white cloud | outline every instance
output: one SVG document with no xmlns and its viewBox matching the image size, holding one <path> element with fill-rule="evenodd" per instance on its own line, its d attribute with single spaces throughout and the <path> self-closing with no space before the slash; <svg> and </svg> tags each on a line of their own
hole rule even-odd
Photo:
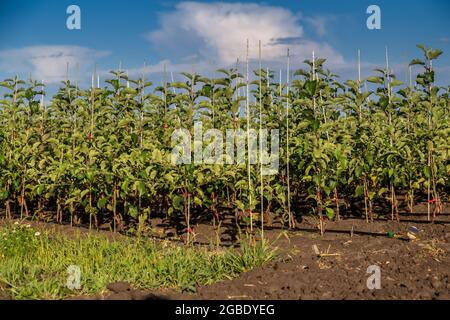
<svg viewBox="0 0 450 320">
<path fill-rule="evenodd" d="M 146 65 L 145 67 L 131 68 L 129 69 L 124 67 L 124 71 L 131 77 L 136 78 L 141 77 L 143 73 L 146 74 L 164 73 L 164 71 L 169 72 L 190 72 L 194 66 L 190 63 L 174 63 L 166 59 L 153 64 Z M 204 64 L 200 64 L 202 70 L 205 65 Z M 109 72 L 104 71 L 103 74 L 107 74 Z M 197 66 L 198 69 L 198 65 Z"/>
<path fill-rule="evenodd" d="M 318 36 L 322 37 L 326 35 L 326 25 L 328 21 L 328 18 L 324 16 L 318 16 L 316 17 L 306 17 L 305 20 L 307 23 L 310 24 Z"/>
<path fill-rule="evenodd" d="M 262 42 L 262 55 L 264 61 L 284 61 L 288 47 L 298 62 L 311 57 L 312 51 L 316 51 L 316 56 L 328 58 L 329 63 L 335 66 L 345 64 L 344 57 L 327 43 L 314 41 L 306 38 L 301 23 L 315 24 L 320 34 L 325 34 L 325 23 L 323 19 L 316 20 L 311 17 L 307 20 L 287 9 L 279 7 L 249 3 L 210 3 L 182 2 L 175 7 L 175 11 L 162 14 L 160 28 L 147 34 L 146 37 L 154 47 L 160 50 L 171 50 L 175 53 L 189 55 L 198 53 L 201 59 L 211 61 L 220 66 L 233 64 L 238 57 L 241 61 L 245 58 L 246 38 L 250 43 L 250 59 L 258 59 L 258 40 Z"/>
<path fill-rule="evenodd" d="M 16 49 L 6 50 L 0 51 L 0 72 L 11 73 L 26 73 L 27 77 L 30 72 L 34 79 L 43 80 L 47 83 L 54 83 L 65 79 L 67 63 L 69 63 L 69 71 L 73 77 L 77 63 L 79 67 L 79 76 L 82 78 L 88 71 L 92 71 L 93 65 L 97 59 L 108 55 L 110 52 L 100 51 L 78 46 L 56 45 L 54 46 L 33 46 Z"/>
</svg>

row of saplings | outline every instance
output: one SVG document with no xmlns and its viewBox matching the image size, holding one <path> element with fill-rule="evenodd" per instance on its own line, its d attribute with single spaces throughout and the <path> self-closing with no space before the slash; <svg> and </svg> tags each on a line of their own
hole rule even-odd
<svg viewBox="0 0 450 320">
<path fill-rule="evenodd" d="M 204 219 L 211 220 L 216 228 L 231 221 L 231 228 L 246 227 L 249 231 L 260 230 L 276 220 L 283 226 L 293 228 L 299 216 L 312 213 L 320 230 L 324 232 L 326 219 L 338 219 L 345 213 L 361 213 L 368 222 L 375 216 L 390 214 L 391 219 L 399 219 L 400 198 L 411 213 L 416 202 L 427 203 L 427 218 L 432 222 L 441 211 L 450 191 L 450 118 L 449 87 L 436 86 L 433 62 L 443 51 L 417 46 L 424 52 L 424 59 L 415 59 L 409 64 L 410 80 L 407 84 L 397 79 L 388 65 L 370 78 L 338 82 L 337 77 L 324 67 L 325 59 L 306 60 L 307 69 L 295 70 L 293 81 L 275 80 L 275 71 L 257 69 L 252 79 L 241 74 L 238 68 L 218 70 L 219 77 L 211 79 L 195 74 L 182 73 L 183 80 L 168 82 L 154 88 L 144 75 L 138 80 L 129 79 L 124 70 L 114 71 L 111 79 L 105 81 L 105 86 L 82 89 L 68 77 L 50 103 L 46 103 L 44 85 L 33 80 L 24 81 L 16 77 L 0 82 L 6 93 L 0 103 L 0 199 L 8 219 L 14 216 L 48 219 L 75 224 L 88 223 L 91 228 L 107 223 L 114 232 L 128 227 L 138 232 L 148 231 L 152 217 L 160 216 L 172 218 L 183 233 L 192 233 L 194 223 Z M 279 169 L 275 175 L 262 175 L 260 166 L 247 163 L 219 165 L 172 165 L 170 158 L 174 143 L 172 134 L 176 128 L 193 128 L 194 121 L 202 121 L 204 129 L 278 129 L 280 133 Z"/>
</svg>

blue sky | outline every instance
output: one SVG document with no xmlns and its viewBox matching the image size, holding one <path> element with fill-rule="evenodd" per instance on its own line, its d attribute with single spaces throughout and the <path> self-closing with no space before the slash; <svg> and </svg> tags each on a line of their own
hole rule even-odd
<svg viewBox="0 0 450 320">
<path fill-rule="evenodd" d="M 284 68 L 286 48 L 290 47 L 294 68 L 299 67 L 304 59 L 310 58 L 313 49 L 317 56 L 328 58 L 328 68 L 346 78 L 357 77 L 356 56 L 357 49 L 361 49 L 363 77 L 370 76 L 374 67 L 384 65 L 384 49 L 388 47 L 391 66 L 400 79 L 404 79 L 406 62 L 421 55 L 415 45 L 419 43 L 444 50 L 444 54 L 435 65 L 439 72 L 439 82 L 447 85 L 450 81 L 450 21 L 447 16 L 450 11 L 450 2 L 446 0 L 426 0 L 394 1 L 338 0 L 250 1 L 197 1 L 193 2 L 169 1 L 43 0 L 0 0 L 0 79 L 19 73 L 24 78 L 31 73 L 33 77 L 54 85 L 64 78 L 66 62 L 70 63 L 70 74 L 74 76 L 75 65 L 79 65 L 79 82 L 87 84 L 95 64 L 103 79 L 109 70 L 118 68 L 120 60 L 131 76 L 140 76 L 145 59 L 149 65 L 145 71 L 151 79 L 160 79 L 164 65 L 177 76 L 178 72 L 195 70 L 207 73 L 214 69 L 233 65 L 238 57 L 242 61 L 245 57 L 245 41 L 250 40 L 250 58 L 257 58 L 257 41 L 262 40 L 264 64 L 274 69 Z M 81 30 L 70 30 L 66 29 L 67 7 L 76 3 L 81 9 Z M 381 30 L 370 30 L 366 27 L 367 7 L 376 3 L 381 9 Z"/>
</svg>

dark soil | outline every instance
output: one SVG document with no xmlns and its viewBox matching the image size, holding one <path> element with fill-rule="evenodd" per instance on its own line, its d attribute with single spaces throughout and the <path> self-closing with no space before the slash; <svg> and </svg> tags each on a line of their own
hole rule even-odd
<svg viewBox="0 0 450 320">
<path fill-rule="evenodd" d="M 273 245 L 279 248 L 279 259 L 262 267 L 245 273 L 236 279 L 223 281 L 207 286 L 198 286 L 195 294 L 177 292 L 170 290 L 152 290 L 134 289 L 124 282 L 110 284 L 104 294 L 93 296 L 77 296 L 70 299 L 131 299 L 135 300 L 188 299 L 357 299 L 450 299 L 450 205 L 444 206 L 444 213 L 438 216 L 434 224 L 427 221 L 426 209 L 423 205 L 415 208 L 415 214 L 401 215 L 401 223 L 385 218 L 369 223 L 360 218 L 347 218 L 340 221 L 327 223 L 325 235 L 321 237 L 316 226 L 316 220 L 312 218 L 304 218 L 294 231 L 282 230 L 276 226 L 271 230 L 266 230 L 266 236 Z M 211 243 L 220 238 L 223 244 L 229 245 L 226 226 L 217 234 L 210 225 L 200 224 L 194 227 L 194 232 L 198 233 L 195 240 L 199 243 Z M 369 276 L 366 269 L 372 265 L 379 266 L 381 271 L 381 289 L 368 290 L 366 282 Z M 406 232 L 411 225 L 420 229 L 417 240 L 409 240 L 406 236 Z M 69 235 L 82 229 L 68 226 L 50 227 Z M 176 240 L 176 232 L 165 226 L 159 233 L 163 236 L 173 235 Z M 109 232 L 101 232 L 110 238 L 118 236 Z M 400 237 L 388 237 L 387 232 L 393 232 Z M 0 299 L 5 298 L 0 287 Z M 153 229 L 158 231 L 159 226 L 155 225 Z M 165 224 L 162 220 L 155 224 Z M 318 248 L 319 256 L 313 246 Z"/>
</svg>

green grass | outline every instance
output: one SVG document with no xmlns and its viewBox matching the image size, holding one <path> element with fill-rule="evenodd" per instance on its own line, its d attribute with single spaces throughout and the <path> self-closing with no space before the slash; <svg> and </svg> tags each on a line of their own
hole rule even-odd
<svg viewBox="0 0 450 320">
<path fill-rule="evenodd" d="M 275 250 L 264 243 L 243 241 L 239 249 L 212 249 L 196 247 L 185 247 L 167 242 L 159 242 L 149 239 L 126 238 L 119 240 L 110 240 L 99 235 L 87 235 L 67 236 L 47 231 L 37 231 L 28 225 L 16 223 L 14 225 L 0 227 L 0 284 L 14 299 L 57 299 L 80 294 L 96 294 L 105 290 L 107 284 L 116 281 L 126 281 L 136 288 L 172 288 L 193 291 L 196 284 L 210 284 L 220 280 L 233 278 L 240 273 L 261 265 L 275 257 Z M 71 265 L 78 265 L 81 271 L 81 290 L 71 290 L 66 286 L 69 275 L 67 268 Z"/>
</svg>

